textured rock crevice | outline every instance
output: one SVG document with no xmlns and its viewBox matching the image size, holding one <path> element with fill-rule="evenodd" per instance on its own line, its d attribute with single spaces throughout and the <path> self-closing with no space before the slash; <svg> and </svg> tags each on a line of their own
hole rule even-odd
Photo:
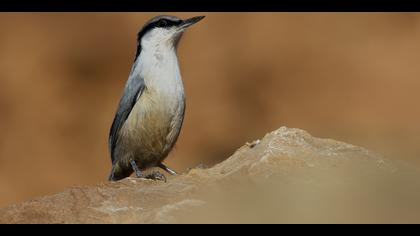
<svg viewBox="0 0 420 236">
<path fill-rule="evenodd" d="M 266 135 L 261 139 L 247 144 L 240 148 L 229 158 L 211 168 L 205 169 L 196 168 L 183 175 L 169 178 L 167 183 L 131 178 L 117 182 L 100 184 L 96 186 L 72 188 L 60 193 L 9 206 L 0 210 L 0 223 L 239 223 L 374 223 L 419 222 L 420 216 L 420 171 L 405 164 L 384 158 L 366 149 L 334 140 L 313 137 L 303 130 L 283 127 Z"/>
</svg>

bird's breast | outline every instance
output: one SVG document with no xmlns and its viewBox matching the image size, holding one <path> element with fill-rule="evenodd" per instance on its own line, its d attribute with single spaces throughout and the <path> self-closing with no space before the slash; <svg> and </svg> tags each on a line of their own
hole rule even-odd
<svg viewBox="0 0 420 236">
<path fill-rule="evenodd" d="M 158 87 L 146 83 L 146 88 L 138 99 L 124 125 L 124 129 L 122 133 L 123 137 L 129 145 L 131 150 L 135 151 L 135 156 L 142 156 L 142 158 L 148 158 L 164 157 L 171 149 L 179 134 L 182 125 L 185 106 L 184 92 L 182 86 Z"/>
</svg>

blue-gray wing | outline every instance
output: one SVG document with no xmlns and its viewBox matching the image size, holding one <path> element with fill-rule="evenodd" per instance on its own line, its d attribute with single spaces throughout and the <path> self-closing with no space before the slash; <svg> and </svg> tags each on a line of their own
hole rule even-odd
<svg viewBox="0 0 420 236">
<path fill-rule="evenodd" d="M 118 138 L 119 138 L 119 133 L 121 128 L 124 124 L 136 102 L 143 92 L 145 87 L 144 79 L 137 75 L 131 74 L 126 84 L 123 96 L 121 97 L 118 108 L 111 127 L 109 137 L 109 149 L 111 156 L 112 163 L 114 164 L 115 159 L 115 155 L 114 153 Z"/>
</svg>

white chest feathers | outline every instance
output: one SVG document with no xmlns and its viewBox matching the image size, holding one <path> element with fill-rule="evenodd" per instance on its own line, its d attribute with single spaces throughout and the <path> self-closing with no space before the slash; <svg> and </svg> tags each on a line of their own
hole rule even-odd
<svg viewBox="0 0 420 236">
<path fill-rule="evenodd" d="M 179 102 L 184 99 L 184 90 L 179 67 L 176 51 L 174 47 L 160 47 L 158 46 L 154 48 L 146 48 L 141 52 L 136 69 L 141 77 L 143 79 L 149 93 L 161 97 L 161 99 L 168 99 L 168 102 Z"/>
</svg>

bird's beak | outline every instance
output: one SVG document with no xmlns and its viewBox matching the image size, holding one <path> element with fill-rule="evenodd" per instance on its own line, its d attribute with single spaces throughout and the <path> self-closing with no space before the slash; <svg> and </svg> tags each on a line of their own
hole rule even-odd
<svg viewBox="0 0 420 236">
<path fill-rule="evenodd" d="M 181 23 L 180 28 L 184 29 L 196 23 L 204 18 L 206 16 L 198 16 L 194 17 L 184 20 L 182 24 Z"/>
</svg>

